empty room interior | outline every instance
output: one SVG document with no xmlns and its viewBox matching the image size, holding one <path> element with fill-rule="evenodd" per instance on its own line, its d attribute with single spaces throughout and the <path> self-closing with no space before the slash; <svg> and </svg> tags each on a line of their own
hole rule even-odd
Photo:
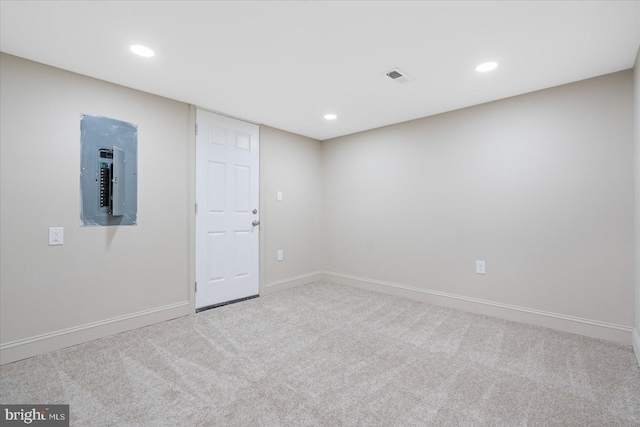
<svg viewBox="0 0 640 427">
<path fill-rule="evenodd" d="M 59 406 L 69 425 L 194 426 L 616 425 L 640 426 L 640 1 L 545 2 L 225 1 L 42 2 L 0 1 L 0 402 L 5 422 L 19 422 Z"/>
</svg>

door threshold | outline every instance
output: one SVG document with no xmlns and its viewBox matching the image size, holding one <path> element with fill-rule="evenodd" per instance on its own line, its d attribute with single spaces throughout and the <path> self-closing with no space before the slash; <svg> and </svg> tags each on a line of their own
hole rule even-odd
<svg viewBox="0 0 640 427">
<path fill-rule="evenodd" d="M 228 301 L 199 308 L 196 309 L 196 313 L 200 313 L 200 312 L 232 304 L 252 299 L 259 297 L 258 293 L 255 295 L 246 297 Z"/>
</svg>

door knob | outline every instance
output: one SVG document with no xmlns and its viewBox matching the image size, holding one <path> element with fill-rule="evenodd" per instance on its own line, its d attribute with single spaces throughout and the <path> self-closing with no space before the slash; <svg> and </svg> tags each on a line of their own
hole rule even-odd
<svg viewBox="0 0 640 427">
<path fill-rule="evenodd" d="M 257 226 L 260 225 L 260 221 L 256 220 L 255 219 L 252 223 L 253 226 Z"/>
</svg>

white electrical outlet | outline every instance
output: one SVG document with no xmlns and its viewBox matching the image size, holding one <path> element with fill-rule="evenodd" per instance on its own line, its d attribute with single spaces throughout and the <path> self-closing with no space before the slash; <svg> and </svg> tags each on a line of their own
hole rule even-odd
<svg viewBox="0 0 640 427">
<path fill-rule="evenodd" d="M 485 261 L 483 260 L 476 260 L 476 274 L 480 274 L 484 275 L 486 271 L 485 266 Z"/>
<path fill-rule="evenodd" d="M 62 227 L 50 227 L 49 230 L 49 245 L 63 245 L 64 243 L 64 228 Z"/>
<path fill-rule="evenodd" d="M 278 191 L 277 194 L 277 201 L 281 201 L 283 200 L 283 196 L 281 191 Z"/>
<path fill-rule="evenodd" d="M 277 261 L 282 261 L 283 259 L 283 250 L 278 250 L 277 253 Z"/>
</svg>

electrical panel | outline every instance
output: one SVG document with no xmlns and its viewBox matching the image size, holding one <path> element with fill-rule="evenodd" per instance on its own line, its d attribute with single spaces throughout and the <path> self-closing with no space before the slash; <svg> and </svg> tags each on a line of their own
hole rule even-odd
<svg viewBox="0 0 640 427">
<path fill-rule="evenodd" d="M 81 118 L 81 223 L 86 226 L 137 225 L 137 125 L 113 119 L 83 114 Z"/>
</svg>

